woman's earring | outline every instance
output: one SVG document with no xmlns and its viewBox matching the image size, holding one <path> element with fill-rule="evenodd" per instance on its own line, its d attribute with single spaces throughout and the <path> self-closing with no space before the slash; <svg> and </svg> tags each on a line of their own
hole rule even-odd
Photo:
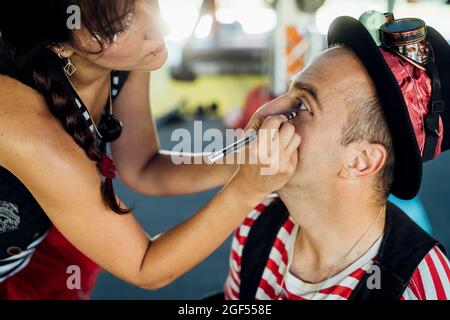
<svg viewBox="0 0 450 320">
<path fill-rule="evenodd" d="M 67 58 L 67 62 L 64 68 L 65 73 L 69 76 L 71 76 L 75 73 L 77 69 L 72 63 L 70 59 L 71 58 Z M 60 48 L 58 48 L 62 51 L 60 52 L 57 52 L 58 57 L 63 60 L 65 58 L 62 54 L 61 52 L 64 52 L 64 46 L 60 44 Z"/>
<path fill-rule="evenodd" d="M 67 58 L 67 63 L 64 68 L 64 70 L 68 76 L 72 76 L 76 71 L 77 70 L 75 66 L 72 63 L 70 59 L 71 58 Z"/>
</svg>

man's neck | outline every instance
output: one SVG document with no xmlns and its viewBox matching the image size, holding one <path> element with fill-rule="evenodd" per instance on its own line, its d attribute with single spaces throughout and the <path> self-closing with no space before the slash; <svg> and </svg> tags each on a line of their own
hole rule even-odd
<svg viewBox="0 0 450 320">
<path fill-rule="evenodd" d="M 329 274 L 341 271 L 354 262 L 368 250 L 384 231 L 385 212 L 384 207 L 366 196 L 352 192 L 347 193 L 341 192 L 335 196 L 322 194 L 320 198 L 315 200 L 313 195 L 305 199 L 297 192 L 282 191 L 279 195 L 287 207 L 292 218 L 299 225 L 300 230 L 295 241 L 294 255 L 291 272 L 303 280 L 311 282 L 318 282 L 325 279 Z M 346 258 L 342 259 L 362 236 L 363 237 Z"/>
</svg>

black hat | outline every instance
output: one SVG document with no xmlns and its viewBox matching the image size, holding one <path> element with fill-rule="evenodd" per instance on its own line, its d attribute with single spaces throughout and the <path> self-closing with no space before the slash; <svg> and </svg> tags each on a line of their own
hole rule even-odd
<svg viewBox="0 0 450 320">
<path fill-rule="evenodd" d="M 344 16 L 338 18 L 331 24 L 328 34 L 328 46 L 342 45 L 352 50 L 361 61 L 367 70 L 374 84 L 385 114 L 387 122 L 391 132 L 395 157 L 394 181 L 391 190 L 392 194 L 402 199 L 411 199 L 416 196 L 420 188 L 423 162 L 430 160 L 440 153 L 450 148 L 450 47 L 446 40 L 434 29 L 426 26 L 426 36 L 434 54 L 434 80 L 430 92 L 433 97 L 429 100 L 440 102 L 434 104 L 430 103 L 427 114 L 423 114 L 418 121 L 410 113 L 409 101 L 405 101 L 405 97 L 390 63 L 386 59 L 388 54 L 378 47 L 376 41 L 363 23 L 351 17 Z M 435 140 L 435 147 L 430 158 L 430 152 L 419 146 L 417 130 L 423 132 L 426 139 Z M 427 127 L 427 121 L 435 115 L 438 128 L 432 132 Z M 431 77 L 428 69 L 427 74 Z"/>
</svg>

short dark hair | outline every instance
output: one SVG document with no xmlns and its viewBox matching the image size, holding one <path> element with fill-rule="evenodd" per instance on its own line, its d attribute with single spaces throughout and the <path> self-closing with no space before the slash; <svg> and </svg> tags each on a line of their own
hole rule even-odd
<svg viewBox="0 0 450 320">
<path fill-rule="evenodd" d="M 382 196 L 384 201 L 389 194 L 394 178 L 394 171 L 395 159 L 392 138 L 381 103 L 376 95 L 373 95 L 364 101 L 357 103 L 353 102 L 349 113 L 346 122 L 343 127 L 342 138 L 342 145 L 347 146 L 352 143 L 366 140 L 372 143 L 377 143 L 382 145 L 386 148 L 387 154 L 386 163 L 380 171 L 376 189 Z"/>
</svg>

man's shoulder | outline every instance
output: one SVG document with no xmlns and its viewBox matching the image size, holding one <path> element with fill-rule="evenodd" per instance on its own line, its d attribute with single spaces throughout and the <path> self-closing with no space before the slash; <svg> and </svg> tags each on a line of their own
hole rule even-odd
<svg viewBox="0 0 450 320">
<path fill-rule="evenodd" d="M 241 226 L 251 226 L 261 215 L 265 213 L 270 206 L 271 205 L 280 200 L 279 196 L 275 193 L 269 195 L 251 211 L 248 214 L 242 223 Z"/>
<path fill-rule="evenodd" d="M 265 239 L 268 234 L 279 234 L 280 230 L 284 226 L 288 233 L 292 230 L 294 223 L 287 213 L 287 210 L 283 203 L 277 194 L 274 193 L 268 196 L 251 211 L 249 213 L 235 232 L 235 240 L 243 246 L 247 244 L 247 239 L 251 232 L 256 239 L 259 239 L 262 234 Z"/>
<path fill-rule="evenodd" d="M 385 233 L 389 235 L 389 242 L 390 246 L 397 246 L 403 245 L 413 252 L 417 251 L 417 245 L 411 246 L 408 244 L 413 243 L 418 243 L 422 249 L 423 255 L 436 245 L 441 246 L 445 253 L 445 248 L 434 238 L 413 220 L 405 211 L 395 204 L 387 200 L 387 217 Z"/>
</svg>

